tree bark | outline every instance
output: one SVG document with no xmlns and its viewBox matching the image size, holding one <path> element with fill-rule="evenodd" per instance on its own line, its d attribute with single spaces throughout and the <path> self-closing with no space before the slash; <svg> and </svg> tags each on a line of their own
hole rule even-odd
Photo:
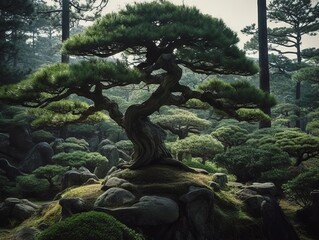
<svg viewBox="0 0 319 240">
<path fill-rule="evenodd" d="M 258 0 L 258 26 L 259 48 L 259 55 L 260 77 L 260 89 L 268 93 L 270 93 L 269 70 L 268 50 L 267 29 L 267 17 L 266 4 L 266 0 Z M 259 125 L 259 128 L 264 128 L 271 127 L 271 121 L 261 121 Z M 270 107 L 263 107 L 261 110 L 265 113 L 270 116 L 271 115 L 271 111 Z"/>
<path fill-rule="evenodd" d="M 69 38 L 70 23 L 70 19 L 69 0 L 63 0 L 62 5 L 62 42 L 63 42 Z M 69 61 L 69 57 L 67 54 L 63 53 L 62 54 L 61 59 L 62 63 L 68 63 Z"/>
<path fill-rule="evenodd" d="M 167 72 L 166 76 L 155 92 L 143 103 L 130 106 L 125 113 L 124 125 L 128 138 L 132 141 L 134 148 L 132 163 L 129 167 L 135 169 L 155 163 L 159 163 L 168 159 L 172 159 L 171 155 L 164 145 L 165 133 L 163 129 L 149 120 L 149 116 L 160 108 L 160 107 L 169 103 L 171 97 L 171 92 L 182 76 L 182 70 L 175 62 L 173 54 L 163 54 L 156 63 L 152 66 L 150 71 L 161 68 Z"/>
</svg>

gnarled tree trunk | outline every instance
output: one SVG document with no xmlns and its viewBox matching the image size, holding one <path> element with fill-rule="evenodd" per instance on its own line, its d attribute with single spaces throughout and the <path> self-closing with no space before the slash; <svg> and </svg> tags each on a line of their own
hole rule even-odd
<svg viewBox="0 0 319 240">
<path fill-rule="evenodd" d="M 172 159 L 171 155 L 164 145 L 164 141 L 166 134 L 162 128 L 156 124 L 150 121 L 149 116 L 160 108 L 161 106 L 169 104 L 173 97 L 171 93 L 173 89 L 180 79 L 182 75 L 182 70 L 175 62 L 173 54 L 162 54 L 158 61 L 151 67 L 150 72 L 156 69 L 164 69 L 167 73 L 163 80 L 155 92 L 143 103 L 130 106 L 125 113 L 124 126 L 128 137 L 132 142 L 134 146 L 134 150 L 131 168 L 132 169 L 140 168 L 142 166 L 146 166 L 152 163 L 159 163 L 168 159 Z"/>
</svg>

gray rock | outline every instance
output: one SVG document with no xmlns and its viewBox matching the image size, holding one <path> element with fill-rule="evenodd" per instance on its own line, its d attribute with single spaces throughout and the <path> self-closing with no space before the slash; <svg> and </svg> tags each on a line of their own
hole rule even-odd
<svg viewBox="0 0 319 240">
<path fill-rule="evenodd" d="M 31 202 L 26 199 L 10 198 L 6 198 L 5 201 L 0 204 L 0 226 L 4 226 L 8 224 L 9 222 L 13 220 L 13 221 L 20 222 L 32 216 L 39 208 L 39 206 Z"/>
<path fill-rule="evenodd" d="M 129 204 L 131 204 L 135 202 L 136 198 L 132 193 L 126 190 L 121 188 L 114 187 L 109 189 L 104 193 L 97 198 L 94 204 L 94 207 L 117 207 Z"/>
<path fill-rule="evenodd" d="M 19 169 L 13 166 L 9 163 L 7 159 L 1 158 L 0 159 L 0 169 L 4 171 L 5 175 L 9 180 L 13 181 L 18 176 L 25 175 Z"/>
<path fill-rule="evenodd" d="M 134 204 L 130 207 L 123 207 L 114 209 L 106 208 L 97 208 L 94 210 L 105 212 L 113 216 L 125 224 L 131 226 L 157 226 L 163 224 L 169 224 L 174 222 L 178 219 L 179 215 L 179 209 L 177 203 L 169 198 L 156 196 L 144 196 L 138 202 Z"/>
<path fill-rule="evenodd" d="M 28 153 L 23 161 L 22 166 L 21 164 L 20 170 L 23 172 L 30 173 L 34 171 L 36 169 L 41 166 L 44 166 L 49 164 L 53 164 L 52 159 L 54 153 L 52 148 L 49 143 L 43 142 L 35 145 Z"/>
<path fill-rule="evenodd" d="M 244 184 L 237 182 L 229 182 L 228 181 L 227 186 L 233 188 L 237 188 L 241 189 L 244 188 Z"/>
<path fill-rule="evenodd" d="M 213 181 L 214 181 L 219 184 L 221 188 L 224 188 L 226 185 L 228 181 L 228 178 L 226 174 L 224 173 L 217 173 L 213 174 Z"/>
<path fill-rule="evenodd" d="M 91 178 L 87 180 L 83 185 L 89 185 L 97 184 L 101 183 L 97 180 L 93 178 Z"/>
<path fill-rule="evenodd" d="M 261 212 L 263 224 L 263 228 L 267 239 L 272 240 L 299 240 L 299 238 L 295 230 L 292 225 L 284 214 L 277 202 L 270 200 L 264 200 L 261 206 Z"/>
<path fill-rule="evenodd" d="M 54 154 L 57 154 L 63 152 L 63 148 L 58 146 L 61 146 L 62 143 L 64 143 L 64 139 L 62 138 L 57 138 L 52 142 L 51 141 L 50 145 L 52 148 L 54 152 Z"/>
<path fill-rule="evenodd" d="M 34 146 L 34 144 L 32 141 L 31 132 L 30 134 L 29 127 L 20 125 L 12 127 L 9 131 L 9 136 L 10 146 L 19 150 L 26 152 Z"/>
<path fill-rule="evenodd" d="M 251 185 L 244 187 L 246 188 L 255 191 L 259 194 L 265 196 L 275 197 L 277 193 L 277 190 L 275 185 L 273 184 L 275 183 L 267 182 L 265 183 L 254 183 Z"/>
<path fill-rule="evenodd" d="M 125 162 L 129 162 L 131 160 L 131 156 L 130 156 L 122 150 L 118 149 L 119 157 L 125 161 Z"/>
<path fill-rule="evenodd" d="M 214 239 L 214 232 L 213 228 L 214 216 L 213 212 L 214 206 L 214 193 L 210 190 L 203 188 L 191 187 L 188 193 L 182 196 L 180 199 L 185 205 L 187 224 L 180 231 L 180 235 L 181 233 L 183 237 L 183 232 L 188 232 L 192 233 L 187 235 L 193 235 L 193 239 L 199 240 Z"/>
<path fill-rule="evenodd" d="M 59 200 L 59 204 L 60 204 L 62 208 L 62 213 L 61 211 L 62 218 L 65 218 L 77 213 L 88 211 L 89 211 L 89 207 L 84 199 L 80 198 L 63 198 Z"/>
<path fill-rule="evenodd" d="M 129 183 L 126 180 L 115 177 L 112 177 L 108 179 L 105 183 L 102 188 L 102 190 L 106 191 L 107 189 L 115 187 L 120 187 L 125 183 Z"/>
<path fill-rule="evenodd" d="M 94 174 L 99 178 L 104 178 L 107 174 L 110 169 L 110 164 L 108 159 L 107 161 L 105 161 L 94 169 Z"/>
<path fill-rule="evenodd" d="M 78 169 L 73 169 L 69 171 L 68 171 L 63 175 L 62 184 L 62 189 L 65 189 L 69 187 L 75 186 L 79 186 L 83 184 L 88 181 L 88 179 L 92 178 L 96 180 L 98 180 L 97 176 L 89 171 L 89 170 L 83 167 L 82 167 L 77 170 Z"/>
<path fill-rule="evenodd" d="M 212 181 L 210 182 L 209 183 L 210 187 L 216 192 L 219 192 L 221 189 L 220 185 L 217 183 L 213 181 Z"/>
<path fill-rule="evenodd" d="M 240 190 L 235 193 L 238 198 L 244 201 L 245 200 L 248 198 L 252 197 L 259 194 L 256 193 L 258 192 L 248 189 L 242 189 Z"/>
<path fill-rule="evenodd" d="M 36 235 L 39 233 L 39 230 L 35 229 L 37 228 L 29 227 L 26 227 L 22 228 L 22 229 L 18 231 L 17 235 L 15 236 L 15 240 L 34 240 Z"/>
<path fill-rule="evenodd" d="M 119 153 L 117 147 L 113 144 L 114 145 L 108 144 L 101 147 L 99 147 L 98 152 L 102 155 L 106 157 L 109 161 L 109 169 L 114 166 L 117 166 L 119 162 Z M 105 175 L 107 172 L 106 170 L 106 172 Z"/>
</svg>

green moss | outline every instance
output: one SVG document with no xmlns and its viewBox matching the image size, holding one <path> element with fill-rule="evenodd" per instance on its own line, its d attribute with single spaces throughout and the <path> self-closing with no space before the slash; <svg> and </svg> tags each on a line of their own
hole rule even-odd
<svg viewBox="0 0 319 240">
<path fill-rule="evenodd" d="M 195 168 L 203 169 L 210 173 L 223 172 L 227 172 L 227 170 L 219 167 L 214 163 L 207 161 L 204 164 L 202 163 L 200 158 L 193 158 L 191 159 L 185 159 L 184 158 L 183 163 L 190 167 Z"/>
<path fill-rule="evenodd" d="M 189 187 L 192 186 L 204 187 L 209 188 L 208 184 L 210 180 L 210 176 L 202 174 L 186 172 L 177 168 L 168 166 L 160 165 L 154 165 L 138 170 L 134 170 L 126 169 L 118 173 L 112 175 L 126 180 L 132 184 L 127 185 L 122 187 L 127 189 L 136 193 L 151 194 L 157 194 L 164 193 L 176 196 L 179 196 L 187 192 Z"/>
<path fill-rule="evenodd" d="M 144 239 L 141 235 L 130 229 L 123 224 L 118 221 L 114 218 L 104 213 L 98 212 L 87 212 L 85 213 L 76 214 L 50 227 L 42 232 L 36 239 L 39 240 L 54 240 L 58 239 L 69 240 L 73 239 L 82 240 L 100 240 L 104 239 L 113 240 L 140 240 Z"/>
</svg>

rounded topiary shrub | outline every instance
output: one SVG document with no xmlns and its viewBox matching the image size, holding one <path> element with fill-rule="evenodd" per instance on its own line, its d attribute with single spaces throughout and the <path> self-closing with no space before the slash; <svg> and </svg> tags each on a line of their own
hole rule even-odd
<svg viewBox="0 0 319 240">
<path fill-rule="evenodd" d="M 284 191 L 288 199 L 292 200 L 302 207 L 307 207 L 312 204 L 312 199 L 310 194 L 313 190 L 318 189 L 319 189 L 319 169 L 311 169 L 302 173 L 295 178 L 289 181 L 285 184 L 283 186 Z"/>
<path fill-rule="evenodd" d="M 291 164 L 288 154 L 282 151 L 274 145 L 268 144 L 262 146 L 258 148 L 251 146 L 238 146 L 230 148 L 225 152 L 220 154 L 217 154 L 213 160 L 215 162 L 220 166 L 227 169 L 228 171 L 236 176 L 239 182 L 255 181 L 261 178 L 263 172 L 266 172 L 275 169 L 282 168 L 286 168 Z"/>
<path fill-rule="evenodd" d="M 44 130 L 38 130 L 31 133 L 33 142 L 37 143 L 44 142 L 51 143 L 55 138 L 52 133 L 49 132 Z"/>
<path fill-rule="evenodd" d="M 62 166 L 66 166 L 75 167 L 77 168 L 83 166 L 87 168 L 91 171 L 92 171 L 98 166 L 102 164 L 107 161 L 108 161 L 106 157 L 102 156 L 99 152 L 95 152 L 73 151 L 75 152 L 67 153 L 60 153 L 53 156 L 52 159 L 55 163 Z"/>
<path fill-rule="evenodd" d="M 76 214 L 64 220 L 53 225 L 45 230 L 35 238 L 38 240 L 55 240 L 59 239 L 68 240 L 123 240 L 144 240 L 143 236 L 137 233 L 133 230 L 129 228 L 125 225 L 121 223 L 111 216 L 101 212 L 96 212 L 92 211 L 88 212 Z"/>
</svg>

